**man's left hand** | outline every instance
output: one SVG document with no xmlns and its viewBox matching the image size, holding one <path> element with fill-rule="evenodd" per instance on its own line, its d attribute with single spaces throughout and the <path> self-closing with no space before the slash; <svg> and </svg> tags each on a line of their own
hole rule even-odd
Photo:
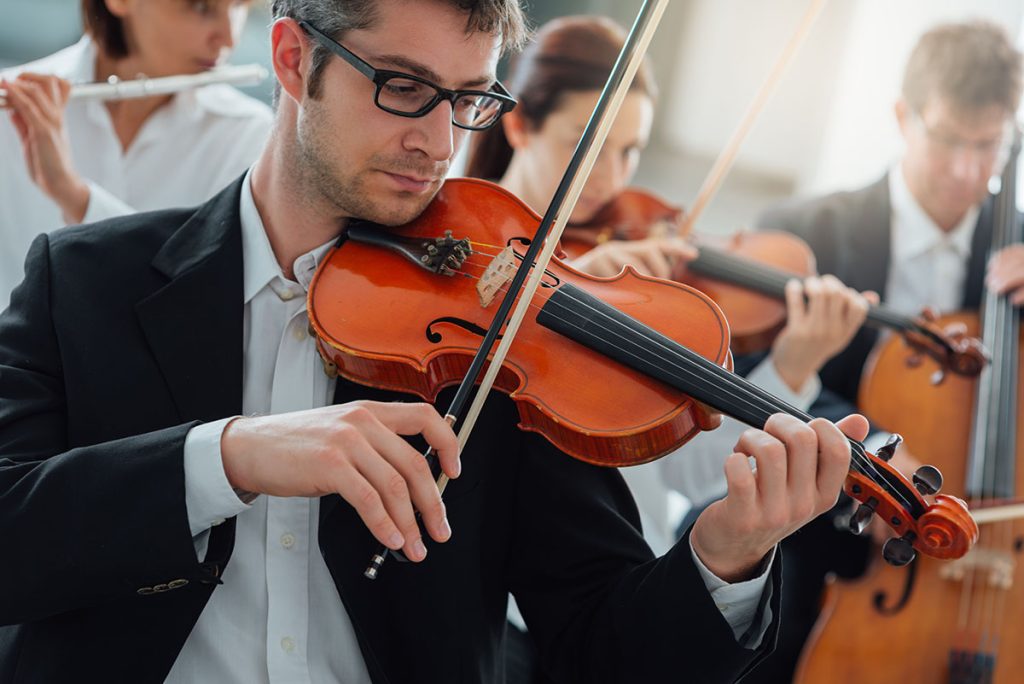
<svg viewBox="0 0 1024 684">
<path fill-rule="evenodd" d="M 847 436 L 860 441 L 867 435 L 868 423 L 862 416 L 852 415 L 835 424 L 821 418 L 807 423 L 787 414 L 775 414 L 766 423 L 763 430 L 746 430 L 724 465 L 729 494 L 707 507 L 695 522 L 690 538 L 694 551 L 709 570 L 724 581 L 732 583 L 755 577 L 763 559 L 778 542 L 834 505 L 849 471 L 850 448 Z M 750 468 L 748 456 L 756 461 L 756 470 Z"/>
<path fill-rule="evenodd" d="M 990 261 L 986 278 L 986 286 L 997 293 L 1007 295 L 1015 306 L 1024 306 L 1024 244 L 1015 244 L 1001 250 Z"/>
</svg>

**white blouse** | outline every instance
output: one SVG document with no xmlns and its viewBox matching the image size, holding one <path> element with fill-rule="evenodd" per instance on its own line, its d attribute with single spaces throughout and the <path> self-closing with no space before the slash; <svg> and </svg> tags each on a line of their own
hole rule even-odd
<svg viewBox="0 0 1024 684">
<path fill-rule="evenodd" d="M 257 158 L 270 132 L 273 116 L 269 107 L 227 85 L 214 85 L 179 93 L 149 118 L 127 151 L 123 151 L 106 107 L 98 100 L 72 100 L 66 108 L 65 123 L 75 169 L 89 185 L 91 193 L 84 223 L 136 212 L 200 204 L 243 173 Z M 63 226 L 61 210 L 29 178 L 17 133 L 8 116 L 0 116 L 0 311 L 7 306 L 11 291 L 23 278 L 23 260 L 34 237 Z M 23 71 L 57 75 L 74 82 L 94 82 L 97 47 L 89 37 L 83 37 L 79 42 L 45 58 L 2 72 L 10 80 Z"/>
</svg>

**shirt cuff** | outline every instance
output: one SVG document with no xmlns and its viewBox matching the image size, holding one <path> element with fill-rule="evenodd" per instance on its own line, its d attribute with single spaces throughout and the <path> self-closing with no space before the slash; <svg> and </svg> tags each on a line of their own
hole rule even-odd
<svg viewBox="0 0 1024 684">
<path fill-rule="evenodd" d="M 221 447 L 221 435 L 232 417 L 196 426 L 188 432 L 184 446 L 184 463 L 185 497 L 191 533 L 194 538 L 211 527 L 217 525 L 251 507 L 241 501 L 228 480 L 223 465 Z"/>
<path fill-rule="evenodd" d="M 91 223 L 110 218 L 136 213 L 135 209 L 100 186 L 90 181 L 86 181 L 90 192 L 88 204 L 82 223 Z"/>
<path fill-rule="evenodd" d="M 755 578 L 731 584 L 718 577 L 706 567 L 693 548 L 691 539 L 690 544 L 691 553 L 698 570 L 714 602 L 732 630 L 737 641 L 742 647 L 754 649 L 759 646 L 772 621 L 771 607 L 766 605 L 762 614 L 761 624 L 755 629 L 750 630 L 761 603 L 761 598 L 767 586 L 772 565 L 774 561 L 777 547 L 774 547 L 763 563 L 763 571 Z"/>
<path fill-rule="evenodd" d="M 817 373 L 812 374 L 799 391 L 794 392 L 778 373 L 770 354 L 747 375 L 748 380 L 794 407 L 806 412 L 821 393 L 821 382 Z"/>
</svg>

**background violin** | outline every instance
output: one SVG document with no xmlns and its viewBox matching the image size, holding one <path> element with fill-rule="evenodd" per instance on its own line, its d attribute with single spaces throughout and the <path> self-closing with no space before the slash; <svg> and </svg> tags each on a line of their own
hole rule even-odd
<svg viewBox="0 0 1024 684">
<path fill-rule="evenodd" d="M 740 232 L 730 237 L 717 239 L 706 236 L 689 236 L 698 251 L 698 258 L 678 265 L 673 279 L 705 292 L 721 307 L 730 323 L 733 352 L 744 354 L 767 349 L 786 322 L 785 285 L 791 277 L 804 278 L 816 274 L 814 255 L 808 245 L 793 234 L 774 231 Z M 576 256 L 609 239 L 633 240 L 676 233 L 684 211 L 642 190 L 628 189 L 599 212 L 589 224 L 565 229 L 562 245 L 568 255 Z M 879 305 L 871 305 L 865 324 L 898 331 L 918 354 L 907 361 L 918 364 L 922 355 L 939 362 L 941 372 L 932 379 L 937 382 L 945 371 L 975 377 L 986 364 L 987 353 L 978 339 L 966 335 L 962 325 L 954 322 L 944 328 L 935 324 L 935 317 L 929 310 L 911 318 Z"/>
<path fill-rule="evenodd" d="M 812 418 L 728 371 L 728 323 L 710 298 L 682 284 L 640 276 L 628 268 L 616 278 L 589 277 L 554 260 L 544 272 L 543 284 L 498 375 L 497 388 L 510 394 L 519 409 L 522 429 L 534 431 L 577 458 L 604 465 L 627 465 L 647 461 L 677 448 L 700 430 L 716 425 L 711 408 L 760 428 L 774 412 L 786 412 L 808 422 Z M 397 229 L 354 224 L 320 266 L 309 291 L 309 315 L 322 355 L 345 377 L 362 384 L 414 393 L 430 401 L 441 388 L 461 380 L 491 315 L 490 309 L 535 231 L 540 218 L 510 193 L 484 180 L 450 180 L 416 221 Z M 932 505 L 894 469 L 851 440 L 853 455 L 846 491 L 899 532 L 886 556 L 910 560 L 916 550 L 943 558 L 962 556 L 972 544 L 978 530 L 960 500 L 940 495 Z"/>
</svg>

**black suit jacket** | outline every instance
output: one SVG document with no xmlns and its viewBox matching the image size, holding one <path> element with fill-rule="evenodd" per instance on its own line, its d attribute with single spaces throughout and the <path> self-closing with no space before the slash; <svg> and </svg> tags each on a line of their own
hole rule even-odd
<svg viewBox="0 0 1024 684">
<path fill-rule="evenodd" d="M 758 228 L 792 232 L 806 241 L 815 253 L 819 273 L 834 275 L 847 285 L 861 291 L 870 290 L 878 292 L 883 302 L 886 298 L 886 283 L 890 261 L 891 233 L 891 206 L 888 187 L 888 176 L 884 177 L 872 184 L 859 190 L 839 192 L 810 200 L 794 201 L 767 212 L 758 219 Z M 828 362 L 820 373 L 824 387 L 832 390 L 852 404 L 856 404 L 860 379 L 864 364 L 878 337 L 878 330 L 865 326 L 855 336 L 847 348 Z M 962 305 L 966 309 L 976 309 L 980 301 L 988 252 L 991 244 L 993 212 L 991 200 L 983 205 L 973 236 Z"/>
<path fill-rule="evenodd" d="M 198 209 L 173 210 L 127 217 L 38 237 L 27 259 L 26 278 L 0 319 L 0 516 L 7 553 L 0 570 L 0 682 L 114 681 L 159 682 L 164 678 L 231 559 L 234 520 L 213 528 L 207 558 L 196 559 L 184 501 L 183 442 L 194 424 L 241 413 L 243 294 L 238 182 Z M 656 560 L 638 534 L 638 514 L 619 473 L 570 459 L 536 435 L 516 430 L 516 408 L 505 396 L 491 397 L 463 457 L 464 473 L 445 493 L 454 536 L 419 565 L 389 562 L 375 583 L 360 574 L 376 544 L 349 505 L 335 495 L 321 499 L 319 546 L 349 614 L 374 683 L 500 681 L 507 592 L 514 591 L 551 678 L 560 682 L 733 681 L 772 648 L 775 626 L 757 651 L 740 648 L 704 587 L 685 542 Z M 407 398 L 339 382 L 336 400 Z M 778 617 L 778 561 L 767 594 Z"/>
</svg>

